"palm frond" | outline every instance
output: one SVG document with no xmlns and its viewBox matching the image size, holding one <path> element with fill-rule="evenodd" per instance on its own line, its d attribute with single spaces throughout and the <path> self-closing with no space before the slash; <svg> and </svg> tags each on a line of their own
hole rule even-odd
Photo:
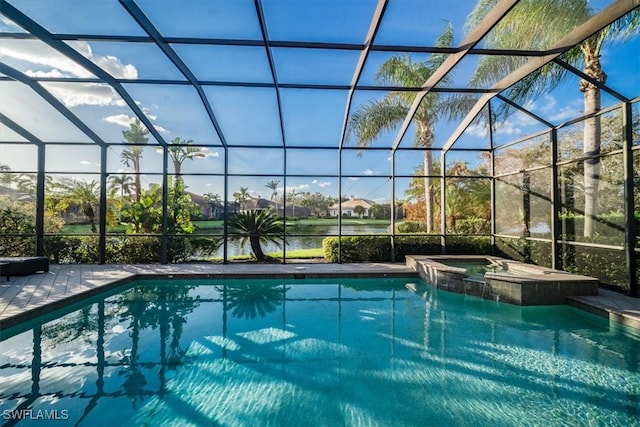
<svg viewBox="0 0 640 427">
<path fill-rule="evenodd" d="M 443 32 L 438 38 L 435 43 L 434 47 L 445 48 L 449 48 L 453 46 L 454 38 L 454 30 L 452 24 L 448 22 L 448 24 Z M 434 53 L 429 56 L 426 62 L 428 68 L 431 70 L 431 74 L 442 65 L 447 58 L 448 54 L 440 53 Z"/>
<path fill-rule="evenodd" d="M 360 110 L 352 114 L 349 121 L 349 133 L 356 137 L 356 145 L 360 147 L 365 147 L 369 145 L 384 132 L 392 131 L 396 130 L 408 113 L 409 105 L 400 98 L 388 96 L 379 101 L 371 101 L 360 108 Z"/>
</svg>

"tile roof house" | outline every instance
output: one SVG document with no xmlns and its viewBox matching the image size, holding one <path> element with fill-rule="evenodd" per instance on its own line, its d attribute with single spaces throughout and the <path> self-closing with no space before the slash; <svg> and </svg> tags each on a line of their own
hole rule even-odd
<svg viewBox="0 0 640 427">
<path fill-rule="evenodd" d="M 339 216 L 341 211 L 343 216 L 361 216 L 360 214 L 355 212 L 357 206 L 361 206 L 365 210 L 362 214 L 363 217 L 367 217 L 371 216 L 370 209 L 375 203 L 369 200 L 359 198 L 355 198 L 332 205 L 328 209 L 330 216 Z"/>
</svg>

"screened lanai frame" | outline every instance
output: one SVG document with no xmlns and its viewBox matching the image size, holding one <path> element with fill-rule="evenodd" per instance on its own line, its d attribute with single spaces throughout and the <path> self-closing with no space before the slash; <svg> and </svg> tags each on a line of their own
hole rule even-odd
<svg viewBox="0 0 640 427">
<path fill-rule="evenodd" d="M 546 237 L 525 236 L 525 241 L 547 243 L 550 252 L 549 267 L 563 268 L 561 246 L 598 248 L 621 252 L 626 268 L 627 292 L 638 296 L 636 270 L 636 235 L 634 216 L 634 176 L 633 155 L 639 153 L 633 143 L 631 116 L 639 101 L 597 82 L 590 81 L 618 100 L 624 123 L 624 148 L 602 156 L 621 154 L 624 158 L 624 210 L 626 219 L 623 245 L 613 245 L 567 241 L 561 236 L 558 170 L 564 164 L 557 157 L 557 132 L 582 118 L 559 124 L 550 123 L 524 106 L 513 103 L 505 94 L 509 87 L 544 64 L 552 61 L 582 79 L 590 78 L 562 61 L 562 53 L 638 6 L 637 0 L 615 1 L 546 50 L 498 50 L 479 47 L 487 33 L 518 4 L 517 0 L 502 0 L 455 48 L 441 48 L 415 43 L 398 44 L 388 33 L 378 38 L 386 13 L 393 14 L 398 2 L 381 0 L 376 2 L 363 42 L 351 40 L 347 42 L 278 39 L 272 35 L 278 33 L 265 16 L 265 0 L 244 1 L 242 5 L 253 7 L 258 27 L 252 30 L 253 37 L 180 37 L 162 32 L 143 1 L 122 0 L 113 3 L 136 22 L 139 28 L 133 36 L 125 32 L 63 33 L 50 30 L 21 10 L 19 1 L 0 0 L 0 13 L 24 30 L 0 33 L 0 46 L 3 40 L 37 40 L 84 68 L 92 76 L 70 77 L 30 75 L 2 61 L 0 65 L 0 81 L 28 87 L 83 135 L 87 141 L 49 140 L 31 131 L 29 125 L 13 119 L 10 110 L 0 111 L 0 123 L 16 138 L 1 141 L 4 146 L 29 144 L 36 147 L 35 169 L 11 171 L 15 173 L 36 173 L 36 224 L 35 254 L 44 254 L 44 206 L 45 174 L 79 174 L 98 181 L 100 187 L 98 244 L 99 262 L 104 264 L 106 239 L 110 234 L 106 224 L 107 178 L 117 172 L 109 164 L 109 150 L 125 146 L 105 139 L 57 97 L 50 85 L 97 84 L 112 89 L 149 131 L 154 144 L 150 150 L 161 149 L 162 157 L 154 168 L 139 173 L 160 184 L 163 202 L 162 231 L 167 229 L 168 178 L 172 176 L 166 140 L 147 112 L 137 104 L 134 88 L 149 85 L 160 88 L 188 88 L 195 93 L 194 100 L 200 103 L 213 135 L 209 143 L 196 142 L 198 147 L 223 152 L 220 170 L 181 174 L 186 179 L 205 177 L 222 181 L 225 216 L 231 199 L 230 180 L 240 177 L 282 180 L 284 185 L 299 178 L 327 179 L 337 182 L 337 196 L 345 196 L 344 182 L 349 179 L 388 181 L 391 205 L 397 198 L 396 182 L 422 177 L 396 166 L 399 153 L 419 153 L 425 149 L 413 147 L 410 140 L 414 117 L 422 99 L 432 93 L 476 95 L 478 101 L 444 144 L 431 149 L 436 157 L 440 154 L 442 172 L 433 176 L 441 185 L 439 238 L 442 251 L 447 253 L 447 243 L 467 234 L 449 234 L 445 223 L 446 183 L 462 177 L 447 174 L 445 158 L 460 153 L 489 152 L 491 164 L 495 153 L 506 145 L 495 145 L 490 130 L 487 148 L 456 147 L 457 141 L 484 110 L 490 118 L 493 102 L 503 102 L 531 117 L 547 128 L 539 133 L 549 137 L 551 163 L 511 174 L 548 172 L 550 181 L 551 231 Z M 212 93 L 217 88 L 268 89 L 275 98 L 274 129 L 280 131 L 280 140 L 258 144 L 234 142 L 216 114 Z M 349 144 L 348 123 L 354 98 L 361 93 L 384 94 L 390 91 L 408 91 L 416 94 L 412 107 L 389 146 L 355 147 Z M 341 91 L 347 94 L 347 102 L 340 114 L 342 124 L 336 140 L 311 144 L 300 143 L 288 133 L 284 97 L 296 91 Z M 179 73 L 166 73 L 172 77 L 116 78 L 71 46 L 74 41 L 128 44 L 153 48 Z M 186 59 L 190 47 L 232 49 L 236 52 L 262 52 L 268 65 L 269 79 L 261 81 L 249 75 L 245 82 L 221 75 L 218 80 L 198 78 Z M 365 75 L 370 57 L 395 53 L 422 54 L 438 53 L 447 55 L 442 67 L 420 87 L 398 87 L 372 84 Z M 357 58 L 350 81 L 311 82 L 277 73 L 277 57 L 294 50 L 298 52 L 341 52 Z M 440 83 L 460 62 L 477 55 L 511 55 L 529 59 L 520 69 L 487 88 L 443 87 Z M 57 148 L 97 147 L 99 170 L 75 171 L 47 169 L 46 155 Z M 333 151 L 338 164 L 334 171 L 310 174 L 289 172 L 288 156 L 295 150 L 308 150 L 320 153 Z M 276 169 L 250 173 L 233 171 L 228 159 L 242 149 L 281 152 L 281 162 Z M 363 151 L 385 153 L 390 159 L 389 170 L 375 176 L 348 172 L 347 158 Z M 496 229 L 496 181 L 507 176 L 496 176 L 492 171 L 490 175 L 463 177 L 470 180 L 486 180 L 491 192 L 491 232 L 484 235 L 494 248 L 499 240 L 520 239 L 524 237 L 498 233 Z M 167 262 L 167 242 L 171 236 L 164 231 L 152 235 L 161 241 L 162 249 L 157 262 Z M 395 215 L 390 215 L 388 235 L 393 249 L 396 238 Z M 228 261 L 227 242 L 230 232 L 225 220 L 223 234 L 223 263 Z M 343 234 L 342 215 L 337 215 L 339 243 Z M 394 262 L 396 253 L 392 250 L 388 259 Z M 280 237 L 283 241 L 294 235 L 288 233 Z M 288 202 L 285 194 L 285 221 Z M 287 261 L 285 244 L 283 262 Z"/>
</svg>

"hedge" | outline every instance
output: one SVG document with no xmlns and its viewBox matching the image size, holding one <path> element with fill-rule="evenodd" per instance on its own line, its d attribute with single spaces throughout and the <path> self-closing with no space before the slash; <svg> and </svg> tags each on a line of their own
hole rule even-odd
<svg viewBox="0 0 640 427">
<path fill-rule="evenodd" d="M 392 236 L 369 235 L 371 236 L 343 236 L 340 244 L 341 262 L 389 262 L 392 258 Z M 395 236 L 395 261 L 403 263 L 406 255 L 433 255 L 443 253 L 439 236 L 426 235 L 422 236 Z M 491 239 L 487 237 L 449 237 L 447 241 L 447 254 L 454 254 L 491 253 Z M 338 262 L 339 237 L 328 237 L 323 240 L 323 250 L 325 259 L 331 262 Z"/>
</svg>

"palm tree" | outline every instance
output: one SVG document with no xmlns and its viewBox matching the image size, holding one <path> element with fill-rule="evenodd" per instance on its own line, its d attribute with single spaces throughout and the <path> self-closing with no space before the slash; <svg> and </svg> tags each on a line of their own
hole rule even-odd
<svg viewBox="0 0 640 427">
<path fill-rule="evenodd" d="M 396 130 L 406 117 L 415 97 L 415 92 L 392 91 L 379 101 L 371 101 L 352 114 L 349 123 L 349 131 L 356 137 L 356 145 L 360 147 L 367 147 L 384 132 Z M 414 117 L 416 132 L 414 142 L 416 146 L 424 148 L 423 155 L 424 183 L 426 190 L 425 204 L 426 212 L 426 227 L 429 232 L 433 229 L 433 191 L 431 187 L 432 163 L 432 156 L 430 148 L 434 142 L 433 127 L 439 116 L 449 112 L 449 108 L 444 108 L 444 101 L 435 93 L 429 93 L 424 98 Z M 415 61 L 408 55 L 391 57 L 381 67 L 376 74 L 375 78 L 378 83 L 407 87 L 420 87 L 427 81 L 446 59 L 446 54 L 432 54 L 424 61 Z M 436 41 L 436 47 L 453 47 L 453 27 L 449 24 Z M 444 78 L 440 85 L 445 85 L 449 82 Z"/>
<path fill-rule="evenodd" d="M 61 189 L 65 190 L 64 198 L 68 199 L 70 205 L 79 205 L 83 213 L 89 221 L 92 233 L 97 233 L 97 229 L 95 219 L 96 216 L 94 207 L 99 206 L 100 186 L 98 182 L 94 180 L 88 182 L 72 179 L 64 180 L 59 184 Z"/>
<path fill-rule="evenodd" d="M 278 213 L 277 200 L 277 196 L 278 194 L 277 189 L 280 182 L 280 180 L 271 180 L 264 186 L 272 190 L 272 194 L 271 195 L 270 200 L 274 201 L 275 199 L 275 210 L 276 214 Z"/>
<path fill-rule="evenodd" d="M 221 201 L 221 197 L 219 194 L 215 193 L 216 194 L 212 193 L 208 192 L 209 193 L 204 193 L 203 196 L 207 202 L 212 203 L 220 203 Z"/>
<path fill-rule="evenodd" d="M 14 180 L 14 174 L 11 173 L 11 167 L 5 164 L 0 164 L 0 184 L 8 188 L 11 188 Z"/>
<path fill-rule="evenodd" d="M 171 141 L 171 146 L 168 147 L 169 155 L 173 163 L 176 176 L 181 176 L 181 168 L 184 161 L 188 159 L 193 159 L 196 157 L 203 158 L 207 156 L 198 148 L 194 147 L 189 147 L 188 145 L 193 143 L 193 140 L 182 140 L 178 137 L 177 137 Z"/>
<path fill-rule="evenodd" d="M 232 316 L 237 318 L 254 319 L 257 317 L 265 317 L 269 314 L 273 313 L 277 308 L 283 304 L 284 297 L 288 288 L 281 285 L 261 284 L 255 284 L 232 284 L 215 287 L 220 292 L 227 292 L 230 302 L 225 308 L 226 311 L 231 311 Z"/>
<path fill-rule="evenodd" d="M 289 194 L 288 195 L 290 196 L 292 208 L 292 217 L 295 217 L 295 198 L 297 193 L 295 188 L 292 188 Z"/>
<path fill-rule="evenodd" d="M 588 0 L 522 0 L 493 30 L 487 37 L 485 46 L 489 48 L 530 49 L 547 49 L 562 36 L 587 20 L 593 15 Z M 564 55 L 563 60 L 574 66 L 583 68 L 583 72 L 597 82 L 605 84 L 607 76 L 602 67 L 601 57 L 605 43 L 625 40 L 640 33 L 640 9 L 636 9 L 582 42 Z M 598 201 L 597 196 L 599 183 L 601 132 L 601 117 L 594 115 L 584 121 L 583 139 L 584 167 L 584 192 L 585 214 L 584 236 L 591 236 L 595 231 Z M 545 66 L 531 74 L 508 90 L 508 97 L 515 102 L 521 104 L 549 91 L 560 83 L 569 71 L 557 66 Z M 482 56 L 470 85 L 479 87 L 491 83 L 520 66 L 527 58 L 506 61 L 504 57 Z M 600 87 L 582 78 L 578 86 L 584 97 L 584 114 L 588 116 L 598 112 L 601 108 Z M 498 1 L 496 0 L 480 0 L 468 18 L 467 27 L 472 29 Z M 498 115 L 507 113 L 505 107 Z"/>
<path fill-rule="evenodd" d="M 273 214 L 267 210 L 253 210 L 234 215 L 229 221 L 229 225 L 237 236 L 231 237 L 234 239 L 240 239 L 243 246 L 249 241 L 253 253 L 258 261 L 265 261 L 267 258 L 262 250 L 261 243 L 273 242 L 279 247 L 281 247 L 281 237 L 284 232 L 284 224 Z"/>
<path fill-rule="evenodd" d="M 246 209 L 245 208 L 246 201 L 248 200 L 249 196 L 248 187 L 240 187 L 240 188 L 239 192 L 237 192 L 233 193 L 233 196 L 236 202 L 240 204 L 242 210 Z"/>
<path fill-rule="evenodd" d="M 119 192 L 120 194 L 120 199 L 124 199 L 125 195 L 129 196 L 131 193 L 133 181 L 133 176 L 122 174 L 118 176 L 114 175 L 109 177 L 109 185 L 110 193 L 112 197 Z"/>
<path fill-rule="evenodd" d="M 219 210 L 218 208 L 221 204 L 222 199 L 220 195 L 216 193 L 212 193 L 208 192 L 208 193 L 203 194 L 203 198 L 209 203 L 210 207 L 210 219 L 219 218 Z"/>
<path fill-rule="evenodd" d="M 36 193 L 36 178 L 37 178 L 35 174 L 19 174 L 17 181 L 17 189 L 20 194 L 20 198 L 28 198 Z"/>
<path fill-rule="evenodd" d="M 140 171 L 140 162 L 144 148 L 140 144 L 147 144 L 149 139 L 146 136 L 149 132 L 147 128 L 142 124 L 140 120 L 136 118 L 134 122 L 130 124 L 130 129 L 122 132 L 127 143 L 132 145 L 123 149 L 121 155 L 122 159 L 122 163 L 128 167 L 132 165 L 134 169 L 135 175 L 134 177 L 135 199 L 136 204 L 140 201 L 141 190 Z"/>
</svg>

